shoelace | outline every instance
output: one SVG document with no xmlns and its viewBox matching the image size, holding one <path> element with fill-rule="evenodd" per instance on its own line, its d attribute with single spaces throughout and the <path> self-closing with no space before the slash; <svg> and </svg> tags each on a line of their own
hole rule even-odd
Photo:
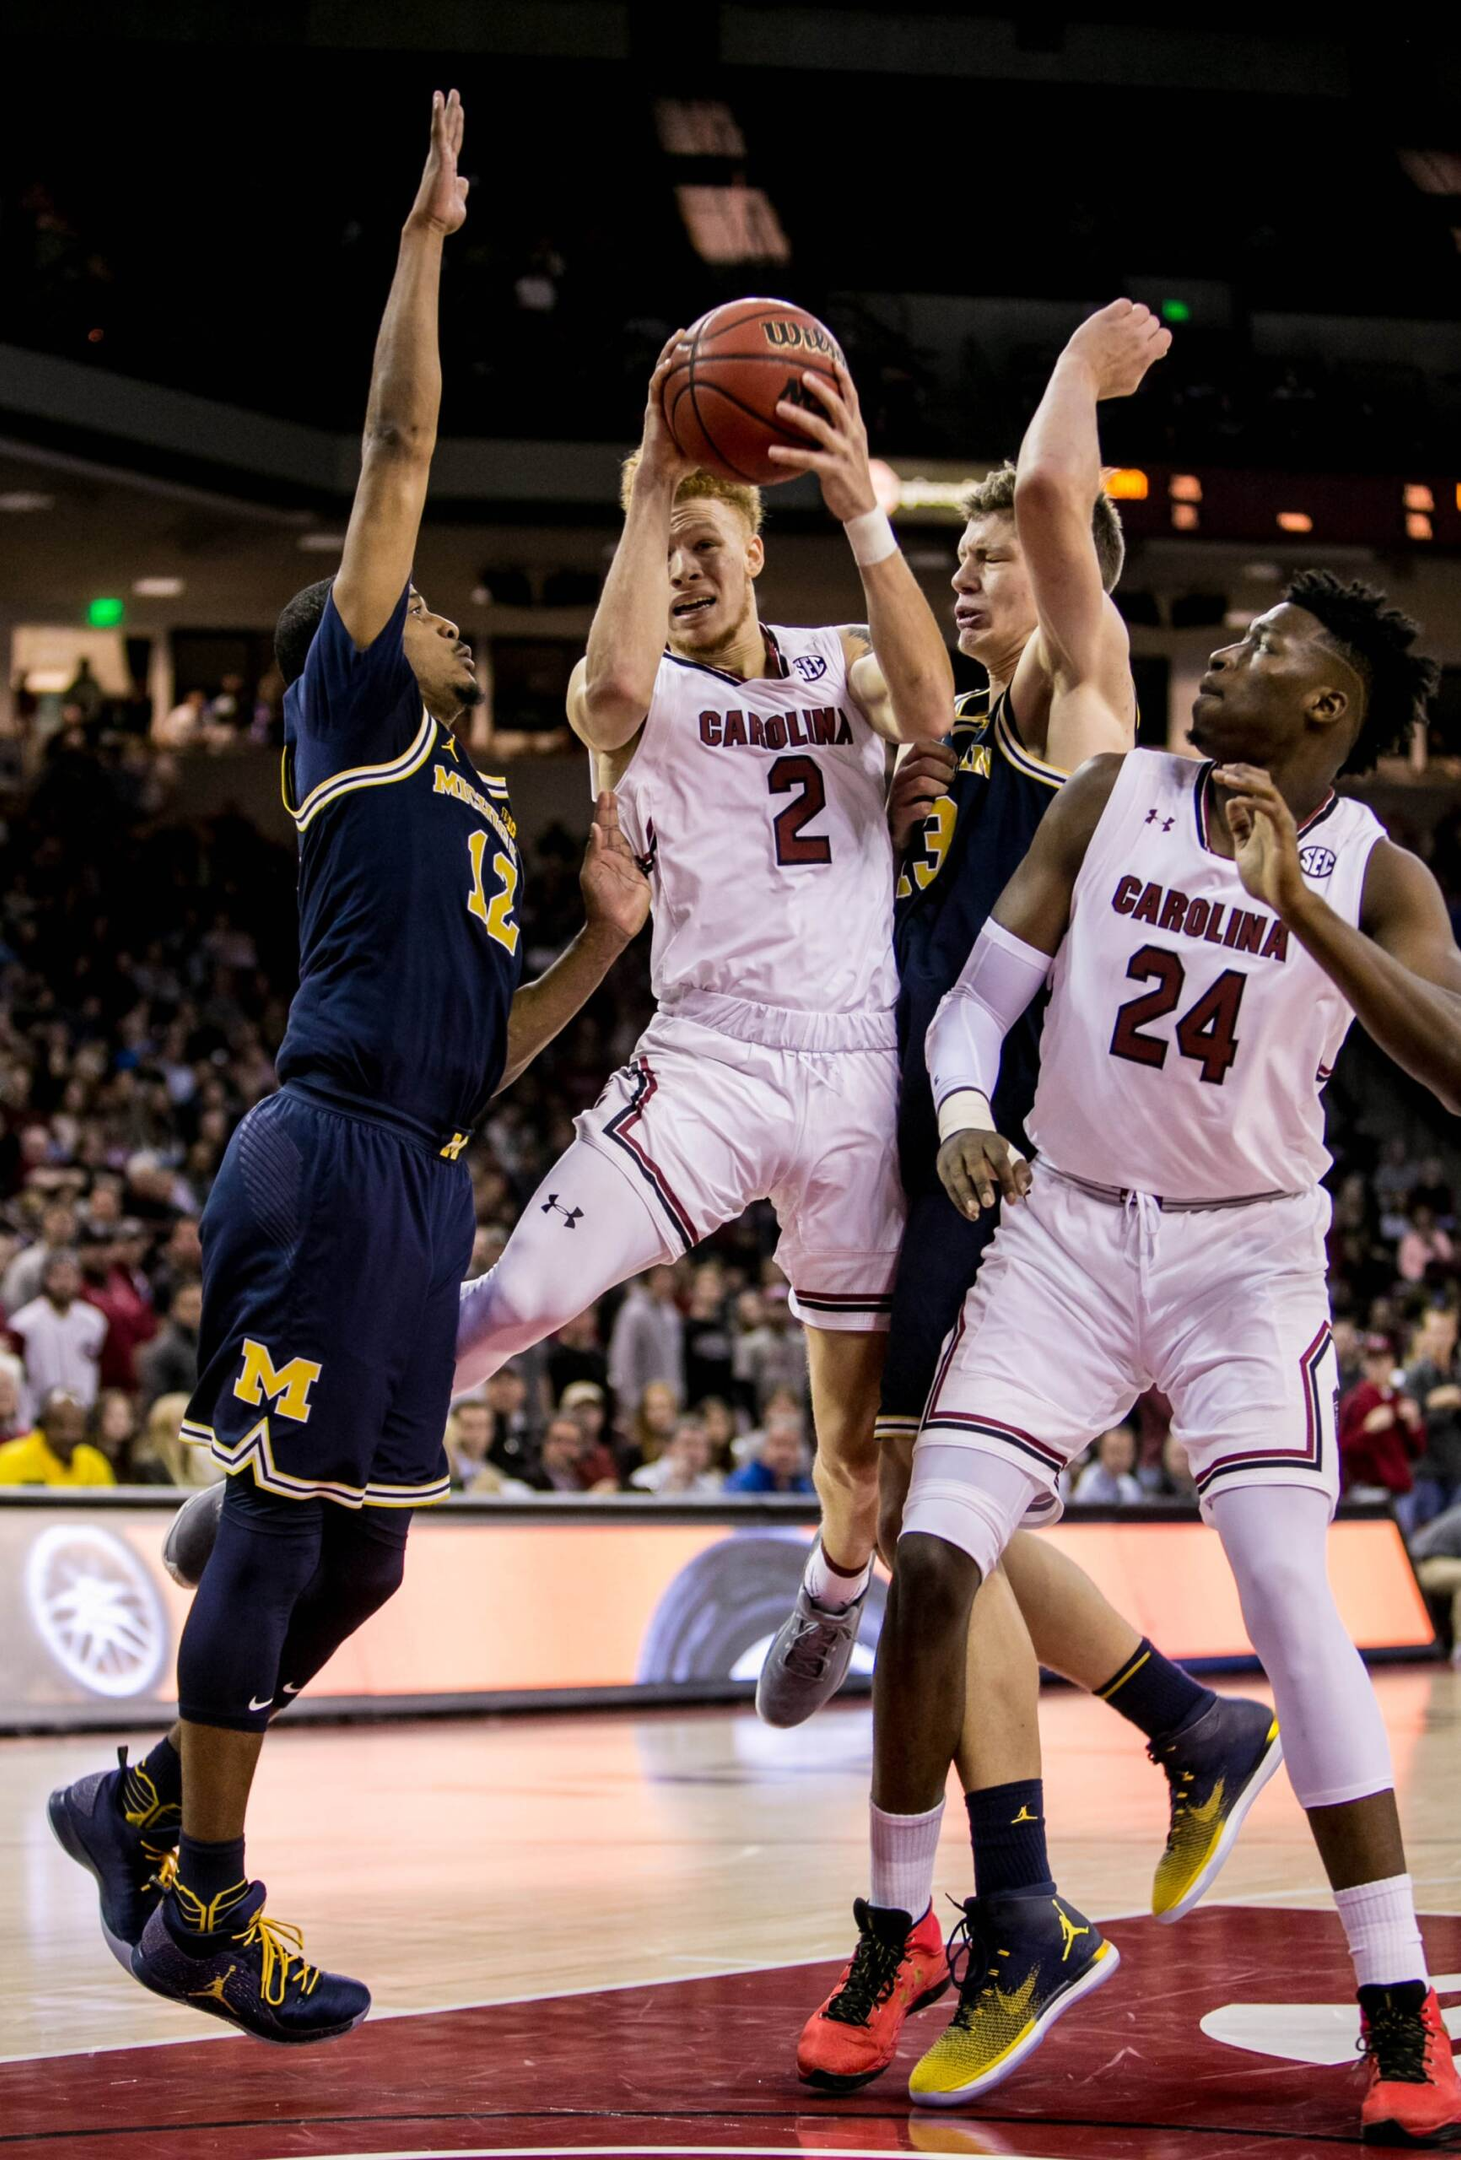
<svg viewBox="0 0 1461 2160">
<path fill-rule="evenodd" d="M 293 1967 L 297 1962 L 299 1969 L 293 1976 L 294 1983 L 305 1994 L 311 1993 L 319 1978 L 319 1970 L 304 1960 L 302 1931 L 298 1927 L 270 1919 L 261 1909 L 255 1913 L 245 1930 L 233 1937 L 245 1948 L 259 1947 L 262 1952 L 261 1991 L 264 2001 L 273 2008 L 282 2005 Z"/>
<path fill-rule="evenodd" d="M 784 1667 L 800 1676 L 816 1679 L 821 1677 L 832 1652 L 837 1632 L 835 1619 L 824 1619 L 814 1615 L 804 1620 L 787 1652 Z"/>
<path fill-rule="evenodd" d="M 1422 2015 L 1393 2004 L 1386 2004 L 1367 2016 L 1367 2027 L 1357 2044 L 1357 2053 L 1374 2058 L 1378 2078 L 1384 2082 L 1402 2082 L 1422 2084 L 1427 2082 L 1427 2051 L 1429 2035 Z"/>
<path fill-rule="evenodd" d="M 988 1965 L 979 1976 L 977 1984 L 973 1984 L 976 1962 L 990 1956 L 990 1945 L 973 1928 L 966 1908 L 961 1908 L 962 1917 L 947 1940 L 946 1954 L 950 1979 L 960 1989 L 960 2000 L 950 2027 L 966 2030 L 973 2016 L 975 2004 L 987 1981 L 1000 1978 L 998 1965 Z M 964 1963 L 962 1973 L 959 1968 L 961 1957 Z M 1009 1955 L 1005 1951 L 994 1955 Z"/>
<path fill-rule="evenodd" d="M 144 1842 L 142 1850 L 146 1858 L 154 1864 L 153 1871 L 144 1887 L 157 1890 L 164 1895 L 173 1887 L 177 1876 L 177 1864 L 175 1855 L 170 1851 L 163 1851 L 150 1847 Z"/>
<path fill-rule="evenodd" d="M 904 1944 L 887 1940 L 869 1931 L 862 1934 L 842 1986 L 828 2002 L 825 2016 L 835 2021 L 856 2025 L 867 2025 L 873 2009 L 891 1995 L 904 1954 Z"/>
<path fill-rule="evenodd" d="M 1191 1770 L 1177 1770 L 1173 1764 L 1162 1759 L 1174 1752 L 1173 1744 L 1160 1746 L 1155 1742 L 1149 1742 L 1146 1751 L 1153 1764 L 1161 1768 L 1168 1781 L 1171 1810 L 1171 1827 L 1175 1827 L 1192 1796 L 1188 1789 L 1194 1783 L 1195 1773 Z"/>
</svg>

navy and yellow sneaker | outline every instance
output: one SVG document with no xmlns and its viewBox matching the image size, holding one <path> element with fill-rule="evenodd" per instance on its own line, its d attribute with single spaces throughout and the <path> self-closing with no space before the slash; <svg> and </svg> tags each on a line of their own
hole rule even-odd
<svg viewBox="0 0 1461 2160">
<path fill-rule="evenodd" d="M 951 1970 L 963 1936 L 967 1957 L 959 2006 L 944 2033 L 913 2068 L 909 2097 L 921 2106 L 954 2107 L 964 2105 L 1002 2083 L 1039 2046 L 1054 2023 L 1080 1999 L 1108 1981 L 1120 1966 L 1119 1952 L 1095 1927 L 1058 1895 L 1014 1893 L 967 1901 L 964 1920 L 949 1944 Z"/>
<path fill-rule="evenodd" d="M 1182 1918 L 1205 1895 L 1225 1862 L 1250 1807 L 1283 1760 L 1277 1717 L 1268 1706 L 1248 1698 L 1218 1698 L 1211 1707 L 1170 1738 L 1151 1742 L 1147 1753 L 1169 1779 L 1171 1812 L 1167 1841 L 1153 1878 L 1152 1912 L 1157 1921 L 1168 1925 Z"/>
<path fill-rule="evenodd" d="M 93 1876 L 99 1888 L 102 1932 L 114 1957 L 130 1971 L 131 1953 L 161 1899 L 180 1831 L 180 1807 L 160 1800 L 154 1782 L 141 1765 L 129 1767 L 126 1747 L 118 1748 L 118 1768 L 91 1774 L 51 1794 L 46 1809 L 51 1830 L 66 1853 Z"/>
<path fill-rule="evenodd" d="M 367 1987 L 352 1979 L 324 1971 L 306 1962 L 300 1930 L 265 1914 L 265 1887 L 261 1882 L 241 1883 L 206 1907 L 174 1878 L 169 1893 L 153 1913 L 129 1961 L 133 1975 L 152 1992 L 221 2019 L 258 2038 L 279 2044 L 304 2045 L 343 2036 L 366 2017 L 372 2001 Z"/>
</svg>

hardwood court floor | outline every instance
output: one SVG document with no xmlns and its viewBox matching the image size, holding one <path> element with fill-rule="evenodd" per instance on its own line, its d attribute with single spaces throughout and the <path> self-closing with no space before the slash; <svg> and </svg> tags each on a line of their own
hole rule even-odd
<svg viewBox="0 0 1461 2160">
<path fill-rule="evenodd" d="M 264 1753 L 249 1851 L 277 1916 L 304 1924 L 310 1954 L 371 1983 L 377 2011 L 348 2041 L 297 2053 L 264 2049 L 147 1996 L 112 1963 L 99 1933 L 90 1882 L 52 1844 L 42 1810 L 50 1787 L 105 1759 L 106 1744 L 84 1739 L 0 1742 L 0 2016 L 0 2158 L 258 2160 L 363 2154 L 983 2151 L 1050 2160 L 1314 2160 L 1353 2148 L 1354 2096 L 1343 2062 L 1353 2045 L 1347 1961 L 1303 1820 L 1282 1776 L 1260 1798 L 1210 1905 L 1173 1930 L 1145 1919 L 1152 1866 L 1166 1825 L 1165 1787 L 1130 1726 L 1088 1699 L 1061 1691 L 1043 1702 L 1051 1846 L 1066 1895 L 1114 1928 L 1124 1970 L 974 2116 L 911 2116 L 897 2071 L 845 2102 L 817 2101 L 790 2069 L 796 2031 L 850 1945 L 850 1899 L 864 1888 L 869 1714 L 835 1710 L 795 1734 L 771 1734 L 748 1712 L 488 1721 L 276 1732 Z M 1448 2009 L 1461 2002 L 1461 1919 L 1461 1726 L 1461 1678 L 1431 1667 L 1380 1673 L 1418 1897 Z M 938 1879 L 954 1895 L 970 1887 L 961 1809 L 950 1807 Z M 910 2026 L 904 2056 L 914 2058 L 936 2027 Z"/>
</svg>

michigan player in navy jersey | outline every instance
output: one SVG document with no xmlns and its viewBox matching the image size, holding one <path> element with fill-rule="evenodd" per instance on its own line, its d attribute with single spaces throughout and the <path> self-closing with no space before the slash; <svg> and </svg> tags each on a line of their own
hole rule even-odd
<svg viewBox="0 0 1461 2160">
<path fill-rule="evenodd" d="M 1100 399 L 1131 394 L 1170 341 L 1146 310 L 1118 301 L 1079 328 L 1057 366 L 1021 449 L 1018 490 L 1013 466 L 996 470 L 969 495 L 954 584 L 958 645 L 988 671 L 988 688 L 960 699 L 950 739 L 913 748 L 900 764 L 889 802 L 899 874 L 894 928 L 899 969 L 900 1161 L 909 1214 L 895 1284 L 878 1432 L 882 1447 L 882 1549 L 892 1555 L 920 1422 L 945 1345 L 996 1225 L 992 1214 L 970 1220 L 950 1202 L 937 1177 L 938 1125 L 923 1052 L 926 1030 L 1070 772 L 1095 753 L 1131 745 L 1136 715 L 1126 632 L 1111 598 L 1124 555 L 1118 514 L 1101 486 L 1096 416 Z M 979 1595 L 970 1626 L 970 1692 L 957 1759 L 975 1850 L 978 1917 L 996 1925 L 1013 1962 L 1043 1967 L 1047 1937 L 1061 1945 L 1045 1838 L 1037 1711 L 1038 1660 L 1100 1696 L 1144 1734 L 1169 1780 L 1173 1817 L 1152 1890 L 1156 1918 L 1177 1921 L 1210 1887 L 1255 1796 L 1282 1756 L 1267 1706 L 1219 1698 L 1190 1679 L 1123 1619 L 1075 1564 L 1036 1535 L 1019 1534 Z M 913 1870 L 876 1866 L 871 1900 L 858 1906 L 859 1944 L 845 1975 L 802 2033 L 797 2062 L 806 2081 L 841 2091 L 869 2082 L 890 2061 L 907 2007 L 931 1999 L 946 1978 L 941 1931 Z M 998 1092 L 1004 1131 L 1021 1137 L 1038 1076 L 1040 1013 L 1032 1006 L 1007 1038 Z M 1061 695 L 1072 619 L 1096 623 L 1087 646 L 1103 692 L 1076 710 Z M 1023 2050 L 1046 2028 L 1051 1991 L 1035 1987 L 1024 2023 L 1003 2036 Z M 1079 1956 L 1061 1959 L 1061 1992 L 1099 1969 L 1100 1938 L 1088 1930 Z"/>
<path fill-rule="evenodd" d="M 180 1726 L 140 1764 L 93 1775 L 51 1796 L 50 1821 L 66 1850 L 97 1877 L 108 1945 L 147 1988 L 278 2042 L 320 2041 L 351 2029 L 370 2007 L 365 1986 L 307 1963 L 298 1931 L 272 1919 L 244 1861 L 248 1793 L 266 1726 L 400 1583 L 410 1511 L 447 1494 L 444 1432 L 452 1383 L 458 1295 L 475 1234 L 471 1182 L 461 1156 L 488 1101 L 577 1010 L 648 915 L 649 888 L 619 830 L 613 795 L 600 796 L 583 879 L 588 924 L 546 975 L 521 989 L 520 852 L 505 782 L 476 772 L 458 729 L 479 695 L 470 650 L 410 581 L 441 399 L 436 315 L 442 243 L 465 218 L 461 105 L 456 93 L 434 99 L 431 145 L 378 339 L 359 480 L 338 576 L 295 596 L 279 618 L 275 649 L 286 680 L 285 799 L 299 834 L 300 980 L 277 1065 L 282 1087 L 241 1122 L 202 1216 L 204 1295 L 197 1384 L 182 1430 L 228 1473 L 216 1536 L 179 1647 Z"/>
</svg>

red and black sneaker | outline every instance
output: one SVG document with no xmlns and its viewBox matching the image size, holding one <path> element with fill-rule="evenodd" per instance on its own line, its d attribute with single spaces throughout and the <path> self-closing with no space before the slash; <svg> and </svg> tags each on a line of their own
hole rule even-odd
<svg viewBox="0 0 1461 2160">
<path fill-rule="evenodd" d="M 1368 1985 L 1358 1990 L 1361 2013 L 1361 2047 L 1367 2059 L 1368 2081 L 1361 2112 L 1363 2143 L 1419 2148 L 1461 2146 L 1461 2082 L 1435 1992 L 1420 1980 L 1386 1987 Z"/>
<path fill-rule="evenodd" d="M 859 1898 L 853 1909 L 859 1932 L 858 1945 L 832 1993 L 804 2027 L 797 2049 L 797 2069 L 802 2080 L 829 2092 L 848 2093 L 870 2082 L 891 2064 L 906 2016 L 937 2001 L 951 1985 L 943 1934 L 931 1906 L 915 1927 L 906 1912 L 873 1907 Z"/>
</svg>

